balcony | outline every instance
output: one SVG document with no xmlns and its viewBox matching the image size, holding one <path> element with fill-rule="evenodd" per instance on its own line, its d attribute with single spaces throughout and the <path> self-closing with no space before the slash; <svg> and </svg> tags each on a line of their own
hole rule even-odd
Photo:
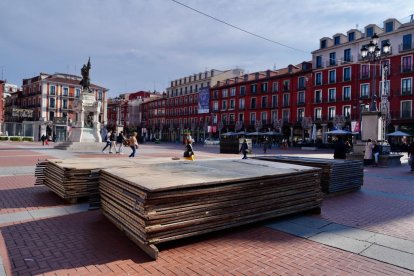
<svg viewBox="0 0 414 276">
<path fill-rule="evenodd" d="M 347 56 L 349 57 L 345 57 L 341 58 L 341 65 L 348 64 L 352 63 L 354 59 L 353 56 Z"/>
<path fill-rule="evenodd" d="M 328 60 L 330 61 L 326 61 L 326 67 L 328 67 L 337 66 L 338 64 L 337 60 Z"/>
<path fill-rule="evenodd" d="M 306 89 L 306 85 L 304 84 L 298 84 L 298 85 L 297 89 L 300 90 L 305 90 Z"/>
<path fill-rule="evenodd" d="M 290 107 L 290 104 L 288 103 L 283 103 L 282 107 L 285 108 Z"/>
<path fill-rule="evenodd" d="M 316 98 L 314 103 L 322 103 L 323 102 L 321 98 L 317 98 L 317 100 Z"/>
<path fill-rule="evenodd" d="M 361 94 L 360 99 L 369 99 L 369 95 L 364 94 L 366 95 L 362 95 Z"/>
<path fill-rule="evenodd" d="M 370 78 L 370 77 L 369 73 L 361 73 L 360 78 L 360 80 L 365 80 Z"/>
<path fill-rule="evenodd" d="M 410 64 L 405 64 L 407 65 L 400 65 L 400 72 L 403 73 L 410 73 L 414 72 L 414 66 Z"/>
<path fill-rule="evenodd" d="M 290 91 L 290 87 L 287 85 L 283 85 L 283 91 L 285 92 L 289 92 Z"/>
<path fill-rule="evenodd" d="M 297 106 L 304 106 L 305 105 L 305 101 L 301 100 L 297 102 Z"/>
<path fill-rule="evenodd" d="M 394 93 L 393 94 L 397 96 L 408 96 L 413 95 L 411 86 L 410 88 L 407 88 L 398 90 Z"/>
<path fill-rule="evenodd" d="M 333 103 L 331 102 L 336 102 L 336 98 L 330 98 L 329 97 L 328 102 Z"/>
<path fill-rule="evenodd" d="M 350 101 L 351 99 L 351 97 L 347 96 L 348 97 L 343 97 L 343 101 Z"/>
<path fill-rule="evenodd" d="M 403 52 L 413 50 L 413 48 L 412 43 L 403 43 L 399 45 L 398 48 L 398 49 L 400 53 Z"/>
<path fill-rule="evenodd" d="M 336 79 L 329 79 L 329 84 L 335 84 L 336 83 Z"/>
</svg>

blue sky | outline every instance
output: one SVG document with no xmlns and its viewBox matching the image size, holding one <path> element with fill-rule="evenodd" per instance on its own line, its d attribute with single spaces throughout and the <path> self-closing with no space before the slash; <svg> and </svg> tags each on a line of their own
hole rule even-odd
<svg viewBox="0 0 414 276">
<path fill-rule="evenodd" d="M 406 22 L 414 10 L 411 1 L 403 0 L 384 1 L 322 0 L 298 0 L 294 1 L 278 0 L 179 0 L 180 2 L 244 29 L 278 42 L 302 50 L 297 51 L 260 39 L 222 24 L 179 5 L 170 0 L 44 0 L 40 1 L 26 0 L 0 0 L 0 35 L 0 77 L 20 86 L 23 78 L 29 78 L 37 75 L 41 72 L 50 73 L 60 72 L 80 75 L 80 69 L 90 55 L 92 64 L 91 75 L 92 82 L 110 89 L 110 97 L 121 93 L 141 90 L 164 91 L 172 80 L 210 69 L 224 70 L 237 67 L 249 72 L 283 67 L 312 59 L 310 52 L 318 48 L 319 38 L 330 37 L 337 33 L 345 33 L 358 25 L 360 29 L 372 22 L 381 26 L 384 19 L 393 18 Z"/>
</svg>

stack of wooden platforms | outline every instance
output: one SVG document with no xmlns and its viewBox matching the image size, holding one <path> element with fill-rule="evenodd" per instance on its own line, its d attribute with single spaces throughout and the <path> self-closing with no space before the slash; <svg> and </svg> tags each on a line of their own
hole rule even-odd
<svg viewBox="0 0 414 276">
<path fill-rule="evenodd" d="M 35 168 L 35 176 L 36 178 L 35 185 L 44 185 L 45 175 L 45 169 L 48 162 L 47 160 L 42 160 L 44 161 L 38 161 Z"/>
<path fill-rule="evenodd" d="M 97 208 L 100 204 L 99 190 L 98 190 L 100 170 L 103 168 L 122 167 L 137 167 L 141 164 L 165 162 L 172 162 L 172 159 L 162 158 L 157 158 L 141 160 L 137 159 L 119 158 L 75 158 L 66 160 L 56 159 L 50 159 L 46 161 L 38 162 L 35 172 L 36 180 L 36 185 L 45 185 L 62 198 L 74 203 L 80 198 L 89 198 L 89 202 L 92 208 Z"/>
<path fill-rule="evenodd" d="M 326 159 L 291 156 L 259 156 L 254 158 L 254 159 L 286 163 L 307 166 L 318 167 L 322 169 L 321 187 L 323 192 L 326 194 L 331 194 L 347 192 L 358 190 L 363 184 L 363 165 L 362 161 L 352 160 Z"/>
<path fill-rule="evenodd" d="M 114 168 L 101 170 L 101 174 L 99 187 L 103 213 L 138 245 L 153 258 L 157 258 L 158 252 L 155 244 L 201 234 L 276 217 L 310 210 L 319 211 L 322 198 L 320 187 L 320 169 L 317 168 L 257 160 L 212 159 L 193 162 L 177 162 L 144 164 L 138 168 Z"/>
</svg>

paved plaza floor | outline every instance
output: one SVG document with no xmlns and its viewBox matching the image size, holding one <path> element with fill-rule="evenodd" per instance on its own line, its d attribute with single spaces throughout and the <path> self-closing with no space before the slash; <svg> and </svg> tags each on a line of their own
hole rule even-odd
<svg viewBox="0 0 414 276">
<path fill-rule="evenodd" d="M 53 145 L 43 146 L 38 143 L 20 142 L 0 142 L 0 275 L 202 275 L 414 275 L 414 173 L 410 173 L 406 156 L 402 157 L 403 165 L 390 168 L 364 167 L 364 186 L 358 191 L 324 198 L 321 215 L 301 215 L 279 218 L 160 245 L 160 254 L 157 260 L 152 260 L 103 216 L 100 210 L 89 211 L 86 203 L 68 204 L 44 186 L 34 186 L 35 179 L 34 172 L 36 162 L 50 158 L 92 157 L 103 158 L 128 158 L 129 149 L 124 150 L 125 154 L 111 154 L 99 152 L 72 152 L 53 149 Z M 136 158 L 167 157 L 181 157 L 185 146 L 178 144 L 158 144 L 148 143 L 140 146 Z M 272 148 L 265 155 L 290 155 L 327 158 L 332 158 L 331 150 L 305 151 L 297 149 L 283 150 Z M 213 146 L 194 145 L 196 160 L 212 158 L 242 158 L 236 154 L 219 154 L 218 148 Z M 262 151 L 258 147 L 253 154 L 262 155 Z"/>
</svg>

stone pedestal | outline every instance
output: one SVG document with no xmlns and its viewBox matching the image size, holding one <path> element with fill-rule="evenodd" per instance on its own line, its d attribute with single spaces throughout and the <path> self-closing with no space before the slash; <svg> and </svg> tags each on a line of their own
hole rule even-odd
<svg viewBox="0 0 414 276">
<path fill-rule="evenodd" d="M 381 141 L 381 140 L 383 136 L 382 134 L 383 128 L 382 126 L 383 122 L 381 118 L 381 113 L 377 111 L 366 111 L 362 113 L 361 138 L 361 140 L 365 142 L 369 139 L 374 140 Z"/>
<path fill-rule="evenodd" d="M 81 94 L 79 99 L 76 99 L 73 104 L 73 108 L 76 113 L 76 120 L 69 135 L 69 142 L 79 142 L 90 143 L 103 142 L 100 134 L 100 130 L 99 115 L 101 107 L 101 103 L 96 100 L 94 94 L 89 92 L 89 90 L 84 90 Z"/>
</svg>

